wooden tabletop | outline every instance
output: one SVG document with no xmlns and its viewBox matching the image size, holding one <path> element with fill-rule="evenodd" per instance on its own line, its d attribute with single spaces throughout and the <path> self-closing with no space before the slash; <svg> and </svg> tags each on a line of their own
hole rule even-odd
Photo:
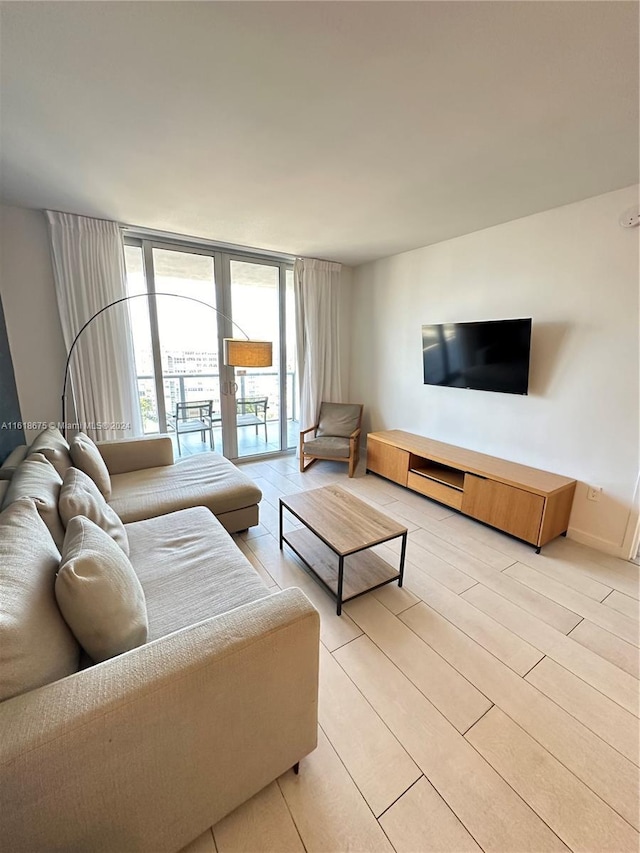
<svg viewBox="0 0 640 853">
<path fill-rule="evenodd" d="M 311 530 L 325 542 L 338 554 L 344 556 L 404 534 L 408 529 L 340 487 L 332 485 L 283 497 L 280 502 L 290 510 Z"/>
</svg>

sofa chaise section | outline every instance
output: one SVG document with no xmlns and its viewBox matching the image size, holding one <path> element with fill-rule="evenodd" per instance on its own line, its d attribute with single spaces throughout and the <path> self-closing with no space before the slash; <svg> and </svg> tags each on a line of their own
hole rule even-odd
<svg viewBox="0 0 640 853">
<path fill-rule="evenodd" d="M 138 439 L 129 439 L 99 443 L 99 448 L 109 471 L 111 479 L 110 504 L 125 523 L 151 518 L 189 507 L 204 506 L 212 512 L 229 532 L 236 532 L 258 524 L 258 505 L 262 497 L 260 489 L 230 461 L 215 452 L 202 453 L 174 462 L 171 439 L 165 435 Z"/>
</svg>

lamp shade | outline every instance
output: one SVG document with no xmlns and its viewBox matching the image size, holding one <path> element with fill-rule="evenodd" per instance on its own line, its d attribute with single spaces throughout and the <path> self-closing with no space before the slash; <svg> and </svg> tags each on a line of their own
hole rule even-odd
<svg viewBox="0 0 640 853">
<path fill-rule="evenodd" d="M 224 363 L 229 366 L 240 367 L 267 367 L 272 365 L 272 343 L 268 341 L 246 340 L 241 339 L 225 338 L 223 342 L 224 346 Z"/>
</svg>

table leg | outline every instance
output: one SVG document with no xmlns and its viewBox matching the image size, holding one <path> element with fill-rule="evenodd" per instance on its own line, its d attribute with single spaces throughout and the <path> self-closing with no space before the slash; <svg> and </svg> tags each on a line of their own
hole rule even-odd
<svg viewBox="0 0 640 853">
<path fill-rule="evenodd" d="M 338 579 L 337 602 L 337 615 L 340 616 L 342 611 L 343 589 L 344 561 L 344 557 L 340 555 L 339 560 Z"/>
<path fill-rule="evenodd" d="M 281 499 L 279 502 L 279 547 L 281 551 L 283 548 L 283 505 Z"/>
<path fill-rule="evenodd" d="M 403 581 L 405 562 L 407 539 L 408 532 L 405 532 L 402 536 L 402 544 L 401 549 L 400 564 L 398 584 L 399 587 L 402 587 Z"/>
</svg>

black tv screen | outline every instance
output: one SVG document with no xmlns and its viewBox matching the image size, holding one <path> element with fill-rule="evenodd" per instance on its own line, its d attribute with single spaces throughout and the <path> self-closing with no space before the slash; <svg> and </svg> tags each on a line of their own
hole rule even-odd
<svg viewBox="0 0 640 853">
<path fill-rule="evenodd" d="M 466 388 L 526 395 L 528 391 L 531 329 L 532 319 L 528 318 L 492 321 L 453 323 L 422 326 L 424 384 Z"/>
</svg>

